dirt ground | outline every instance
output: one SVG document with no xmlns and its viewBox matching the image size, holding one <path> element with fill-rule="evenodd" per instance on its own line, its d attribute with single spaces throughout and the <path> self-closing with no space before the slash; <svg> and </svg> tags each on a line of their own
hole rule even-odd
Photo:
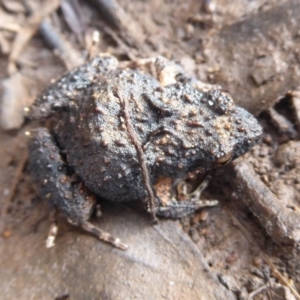
<svg viewBox="0 0 300 300">
<path fill-rule="evenodd" d="M 1 299 L 253 299 L 300 299 L 300 206 L 300 92 L 299 88 L 300 68 L 299 48 L 300 44 L 300 3 L 295 0 L 240 0 L 232 1 L 220 0 L 204 1 L 156 0 L 82 1 L 76 0 L 54 1 L 33 1 L 2 0 L 0 6 L 0 168 L 0 234 L 0 281 Z M 93 218 L 94 223 L 124 240 L 129 246 L 127 252 L 115 249 L 67 223 L 62 217 L 59 221 L 59 232 L 55 247 L 46 250 L 45 243 L 49 227 L 47 206 L 36 194 L 27 169 L 27 137 L 25 132 L 37 125 L 24 120 L 24 110 L 51 81 L 99 52 L 108 52 L 125 61 L 162 55 L 180 63 L 188 73 L 207 83 L 219 85 L 230 92 L 238 105 L 247 109 L 256 116 L 263 128 L 263 138 L 250 152 L 226 166 L 211 172 L 212 180 L 203 194 L 203 199 L 219 199 L 219 206 L 204 209 L 195 215 L 176 221 L 162 221 L 153 226 L 148 215 L 138 209 L 107 203 L 103 203 L 103 218 Z"/>
</svg>

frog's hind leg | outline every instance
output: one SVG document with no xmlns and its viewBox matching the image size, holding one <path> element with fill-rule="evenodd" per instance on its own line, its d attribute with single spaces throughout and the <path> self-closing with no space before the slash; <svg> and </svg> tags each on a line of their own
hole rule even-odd
<svg viewBox="0 0 300 300">
<path fill-rule="evenodd" d="M 122 249 L 122 250 L 126 250 L 128 247 L 126 244 L 122 243 L 120 239 L 115 237 L 108 233 L 93 225 L 92 223 L 88 222 L 83 222 L 81 225 L 82 228 L 86 231 L 91 233 L 99 238 L 99 239 L 107 242 L 110 243 L 116 247 Z"/>
<path fill-rule="evenodd" d="M 29 152 L 30 152 L 28 166 L 33 179 L 36 185 L 39 196 L 47 201 L 51 210 L 51 214 L 50 218 L 51 222 L 48 238 L 46 244 L 47 247 L 53 247 L 58 229 L 56 218 L 56 211 L 61 212 L 68 220 L 72 224 L 78 226 L 95 235 L 102 240 L 108 242 L 121 249 L 125 250 L 128 247 L 118 239 L 96 227 L 88 221 L 96 203 L 96 198 L 88 192 L 86 188 L 79 182 L 77 178 L 72 178 L 68 173 L 67 167 L 60 154 L 59 149 L 49 132 L 46 128 L 40 128 L 30 131 Z"/>
</svg>

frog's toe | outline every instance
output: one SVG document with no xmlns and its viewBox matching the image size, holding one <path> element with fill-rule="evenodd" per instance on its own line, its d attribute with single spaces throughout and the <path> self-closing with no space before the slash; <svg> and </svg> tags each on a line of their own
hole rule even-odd
<svg viewBox="0 0 300 300">
<path fill-rule="evenodd" d="M 124 244 L 120 239 L 115 237 L 109 233 L 104 231 L 97 227 L 92 224 L 93 223 L 87 222 L 85 222 L 80 225 L 85 231 L 86 231 L 98 237 L 99 239 L 109 243 L 118 248 L 123 250 L 127 250 L 128 246 L 129 245 Z"/>
</svg>

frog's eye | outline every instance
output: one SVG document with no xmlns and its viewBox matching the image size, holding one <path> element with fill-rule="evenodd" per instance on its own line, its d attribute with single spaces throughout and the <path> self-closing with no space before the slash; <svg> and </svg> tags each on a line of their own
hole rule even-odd
<svg viewBox="0 0 300 300">
<path fill-rule="evenodd" d="M 232 151 L 229 152 L 217 159 L 217 163 L 222 166 L 225 165 L 231 161 L 232 157 Z"/>
<path fill-rule="evenodd" d="M 221 90 L 222 95 L 226 96 L 231 99 L 232 99 L 232 96 L 229 92 L 229 91 L 222 89 Z"/>
</svg>

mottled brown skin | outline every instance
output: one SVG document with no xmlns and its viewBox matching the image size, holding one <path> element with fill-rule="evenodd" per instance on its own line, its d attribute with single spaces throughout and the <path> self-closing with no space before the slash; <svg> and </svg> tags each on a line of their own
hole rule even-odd
<svg viewBox="0 0 300 300">
<path fill-rule="evenodd" d="M 192 172 L 203 172 L 224 164 L 248 151 L 258 140 L 261 134 L 261 128 L 255 118 L 245 110 L 236 106 L 228 93 L 218 90 L 203 91 L 197 87 L 196 80 L 180 73 L 178 66 L 162 58 L 156 60 L 159 81 L 150 75 L 141 73 L 136 69 L 120 69 L 116 58 L 109 56 L 99 56 L 65 75 L 45 91 L 36 101 L 30 111 L 30 118 L 35 119 L 43 118 L 56 114 L 56 126 L 52 129 L 53 139 L 46 129 L 37 129 L 32 135 L 30 146 L 30 168 L 36 181 L 42 182 L 46 175 L 54 179 L 57 173 L 68 177 L 67 172 L 53 170 L 49 173 L 42 165 L 52 164 L 43 155 L 49 156 L 51 151 L 47 145 L 52 144 L 56 146 L 55 155 L 63 154 L 64 159 L 59 158 L 61 164 L 69 166 L 88 190 L 105 199 L 116 202 L 149 199 L 151 191 L 156 200 L 150 208 L 158 215 L 178 217 L 197 209 L 188 204 L 186 211 L 179 209 L 180 213 L 176 214 L 176 204 L 169 210 L 161 209 L 160 201 L 155 195 L 153 187 L 159 177 L 183 178 Z M 70 220 L 79 225 L 88 220 L 90 213 L 82 213 L 83 200 L 79 201 L 78 210 L 67 211 L 65 202 L 72 201 L 61 196 L 48 197 L 49 202 L 64 213 Z M 172 67 L 175 71 L 171 80 L 164 80 Z M 39 187 L 39 193 L 45 199 L 45 187 Z M 44 144 L 38 141 L 47 140 Z M 65 185 L 60 182 L 56 186 Z M 89 208 L 92 209 L 94 201 Z"/>
</svg>

